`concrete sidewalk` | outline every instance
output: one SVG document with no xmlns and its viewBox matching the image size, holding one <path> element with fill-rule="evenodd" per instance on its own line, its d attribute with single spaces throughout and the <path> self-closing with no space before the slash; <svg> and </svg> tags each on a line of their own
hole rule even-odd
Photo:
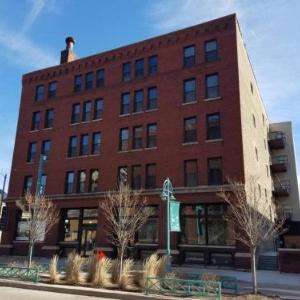
<svg viewBox="0 0 300 300">
<path fill-rule="evenodd" d="M 257 280 L 259 284 L 269 284 L 280 283 L 280 284 L 292 286 L 300 290 L 300 274 L 292 273 L 282 273 L 278 271 L 271 271 L 257 270 Z M 187 273 L 210 273 L 220 275 L 235 276 L 239 281 L 244 282 L 248 282 L 246 283 L 252 282 L 252 276 L 251 272 L 247 271 L 242 271 L 225 269 L 207 268 L 188 266 L 181 267 L 174 267 L 173 270 L 175 271 Z"/>
</svg>

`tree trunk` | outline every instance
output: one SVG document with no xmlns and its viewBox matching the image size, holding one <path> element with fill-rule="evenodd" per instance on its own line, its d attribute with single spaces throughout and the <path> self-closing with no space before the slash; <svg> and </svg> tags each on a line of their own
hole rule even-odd
<svg viewBox="0 0 300 300">
<path fill-rule="evenodd" d="M 29 243 L 28 254 L 28 268 L 30 268 L 32 264 L 32 262 L 33 250 L 34 244 L 31 240 Z"/>
<path fill-rule="evenodd" d="M 256 265 L 256 249 L 255 247 L 251 249 L 251 265 L 252 275 L 252 279 L 253 293 L 256 294 L 257 294 L 257 282 Z"/>
</svg>

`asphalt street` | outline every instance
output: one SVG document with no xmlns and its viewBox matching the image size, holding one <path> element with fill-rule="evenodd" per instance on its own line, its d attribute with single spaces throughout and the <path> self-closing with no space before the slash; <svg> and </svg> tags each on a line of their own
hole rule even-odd
<svg viewBox="0 0 300 300">
<path fill-rule="evenodd" d="M 57 299 L 66 300 L 117 300 L 115 299 L 109 298 L 104 298 L 85 296 L 74 295 L 57 293 L 44 291 L 39 291 L 23 289 L 7 287 L 0 286 L 0 300 L 39 300 L 43 299 L 52 300 L 59 300 Z"/>
</svg>

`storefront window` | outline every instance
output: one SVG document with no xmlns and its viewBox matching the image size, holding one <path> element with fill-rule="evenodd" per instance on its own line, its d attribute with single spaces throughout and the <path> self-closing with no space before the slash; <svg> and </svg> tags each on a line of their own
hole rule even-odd
<svg viewBox="0 0 300 300">
<path fill-rule="evenodd" d="M 25 215 L 26 214 L 22 214 L 22 211 L 19 210 L 17 213 L 17 227 L 16 240 L 19 241 L 28 241 L 28 224 L 27 219 Z"/>
<path fill-rule="evenodd" d="M 181 225 L 182 229 L 180 237 L 180 243 L 184 244 L 199 245 L 234 245 L 234 240 L 233 236 L 232 225 L 227 222 L 224 218 L 226 212 L 227 206 L 224 204 L 212 204 L 208 205 L 204 204 L 198 204 L 196 205 L 183 205 L 181 212 Z"/>
<path fill-rule="evenodd" d="M 67 209 L 64 213 L 65 216 L 64 221 L 64 241 L 73 242 L 77 242 L 79 238 L 79 233 L 81 229 L 82 225 L 97 225 L 98 211 L 97 207 L 92 209 Z"/>
<path fill-rule="evenodd" d="M 158 221 L 158 207 L 152 206 L 151 206 L 144 208 L 148 210 L 149 210 L 150 216 L 148 220 L 147 221 L 138 232 L 137 237 L 137 241 L 140 243 L 158 243 L 158 228 L 159 230 Z"/>
</svg>

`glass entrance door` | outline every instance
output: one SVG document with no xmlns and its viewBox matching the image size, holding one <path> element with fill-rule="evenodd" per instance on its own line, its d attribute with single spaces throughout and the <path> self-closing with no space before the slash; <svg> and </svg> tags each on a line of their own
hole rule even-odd
<svg viewBox="0 0 300 300">
<path fill-rule="evenodd" d="M 83 256 L 89 256 L 93 254 L 95 246 L 96 238 L 96 231 L 95 229 L 87 228 L 82 228 L 81 240 L 80 249 L 80 254 Z"/>
</svg>

